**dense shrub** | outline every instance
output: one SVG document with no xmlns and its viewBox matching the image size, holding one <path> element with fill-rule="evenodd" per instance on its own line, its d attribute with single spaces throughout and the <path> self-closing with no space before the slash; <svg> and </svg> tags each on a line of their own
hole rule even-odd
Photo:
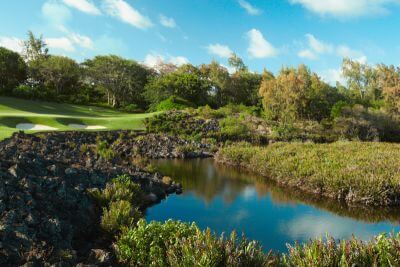
<svg viewBox="0 0 400 267">
<path fill-rule="evenodd" d="M 27 85 L 20 85 L 16 87 L 12 90 L 13 97 L 14 96 L 26 99 L 32 99 L 35 97 L 36 93 L 36 92 L 35 88 Z"/>
<path fill-rule="evenodd" d="M 124 201 L 128 202 L 134 206 L 139 207 L 143 204 L 144 194 L 139 184 L 134 183 L 128 175 L 121 175 L 116 178 L 112 179 L 111 182 L 107 183 L 106 188 L 102 190 L 97 189 L 92 192 L 92 195 L 100 205 L 104 207 L 108 205 L 113 202 Z"/>
<path fill-rule="evenodd" d="M 311 241 L 307 244 L 301 245 L 289 246 L 289 253 L 282 257 L 281 265 L 286 266 L 298 266 L 302 267 L 315 266 L 400 266 L 400 234 L 388 236 L 382 234 L 376 237 L 370 242 L 363 242 L 353 237 L 351 240 L 336 243 L 334 239 L 328 237 L 326 241 L 321 240 L 315 240 Z"/>
<path fill-rule="evenodd" d="M 102 158 L 106 160 L 110 160 L 114 158 L 115 154 L 111 147 L 109 147 L 108 142 L 104 140 L 105 141 L 98 140 L 96 146 L 96 153 Z"/>
<path fill-rule="evenodd" d="M 140 212 L 137 208 L 133 208 L 132 204 L 128 201 L 124 200 L 117 200 L 119 201 L 114 201 L 110 203 L 109 207 L 103 208 L 103 214 L 101 220 L 101 226 L 103 230 L 110 234 L 115 235 L 125 227 L 133 227 L 138 221 L 142 216 Z"/>
<path fill-rule="evenodd" d="M 21 56 L 17 53 L 2 47 L 0 47 L 0 94 L 8 94 L 12 93 L 13 89 L 20 84 L 24 82 L 27 76 L 27 68 L 25 63 Z"/>
<path fill-rule="evenodd" d="M 238 240 L 235 234 L 231 234 L 230 239 L 218 238 L 209 230 L 201 231 L 195 224 L 188 224 L 170 220 L 164 223 L 156 222 L 147 223 L 143 220 L 139 220 L 136 228 L 124 230 L 115 244 L 117 259 L 124 264 L 132 266 L 268 266 L 272 261 L 273 257 L 270 255 L 265 255 L 259 245 L 255 242 L 249 242 L 244 239 Z"/>
<path fill-rule="evenodd" d="M 194 107 L 194 104 L 182 98 L 174 96 L 172 96 L 162 101 L 153 107 L 150 108 L 151 111 L 163 111 L 176 110 L 180 110 L 191 107 Z"/>
</svg>

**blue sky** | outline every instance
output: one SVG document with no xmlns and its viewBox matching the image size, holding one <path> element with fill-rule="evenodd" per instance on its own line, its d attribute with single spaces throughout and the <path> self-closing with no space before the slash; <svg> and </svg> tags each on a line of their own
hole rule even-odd
<svg viewBox="0 0 400 267">
<path fill-rule="evenodd" d="M 400 56 L 400 0 L 394 0 L 144 0 L 2 0 L 0 4 L 0 45 L 18 51 L 20 50 L 20 40 L 25 39 L 28 29 L 37 34 L 43 34 L 51 53 L 69 56 L 80 61 L 98 54 L 115 54 L 151 65 L 160 60 L 180 64 L 188 62 L 196 65 L 209 62 L 214 59 L 226 66 L 229 53 L 234 52 L 241 56 L 251 70 L 260 72 L 266 68 L 276 73 L 282 66 L 291 66 L 305 63 L 329 82 L 340 80 L 340 67 L 343 56 L 371 64 L 382 63 L 398 65 Z"/>
</svg>

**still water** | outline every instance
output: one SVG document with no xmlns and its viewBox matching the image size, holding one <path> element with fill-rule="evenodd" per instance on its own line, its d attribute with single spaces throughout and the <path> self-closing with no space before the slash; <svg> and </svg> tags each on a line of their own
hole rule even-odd
<svg viewBox="0 0 400 267">
<path fill-rule="evenodd" d="M 307 241 L 311 238 L 325 237 L 328 232 L 332 237 L 339 239 L 350 238 L 353 234 L 361 239 L 368 240 L 373 236 L 385 232 L 400 231 L 400 210 L 382 209 L 365 209 L 345 207 L 336 202 L 308 198 L 296 191 L 282 189 L 269 182 L 264 178 L 229 167 L 219 165 L 211 159 L 195 159 L 193 160 L 159 160 L 152 162 L 163 174 L 172 177 L 183 185 L 184 193 L 180 195 L 172 195 L 159 204 L 148 209 L 146 216 L 147 220 L 164 221 L 170 219 L 180 220 L 186 222 L 195 222 L 202 228 L 210 228 L 218 234 L 229 233 L 233 230 L 244 234 L 250 239 L 258 240 L 262 245 L 265 251 L 272 250 L 286 251 L 286 243 Z"/>
</svg>

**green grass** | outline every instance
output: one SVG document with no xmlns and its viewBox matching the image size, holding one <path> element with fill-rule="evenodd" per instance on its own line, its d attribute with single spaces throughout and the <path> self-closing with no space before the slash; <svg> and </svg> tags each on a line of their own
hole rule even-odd
<svg viewBox="0 0 400 267">
<path fill-rule="evenodd" d="M 90 106 L 86 106 L 67 104 L 63 104 L 40 101 L 35 101 L 6 97 L 0 97 L 0 140 L 12 135 L 12 133 L 19 130 L 15 128 L 18 123 L 27 123 L 40 124 L 56 128 L 61 131 L 72 130 L 78 130 L 67 125 L 72 124 L 97 125 L 106 127 L 109 130 L 139 130 L 144 129 L 143 120 L 154 115 L 154 113 L 136 114 L 123 113 L 112 109 Z M 35 131 L 26 131 L 30 133 Z"/>
<path fill-rule="evenodd" d="M 299 189 L 310 193 L 329 197 L 350 203 L 355 203 L 382 206 L 399 205 L 398 200 L 400 196 L 400 144 L 381 143 L 337 142 L 330 144 L 296 143 L 278 143 L 263 147 L 255 147 L 243 144 L 238 144 L 221 149 L 217 157 L 219 161 L 244 167 L 275 180 L 279 184 Z"/>
</svg>

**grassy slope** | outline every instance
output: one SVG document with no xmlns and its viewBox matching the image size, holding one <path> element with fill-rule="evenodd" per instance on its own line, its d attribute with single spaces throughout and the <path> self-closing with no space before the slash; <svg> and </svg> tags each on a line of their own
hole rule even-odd
<svg viewBox="0 0 400 267">
<path fill-rule="evenodd" d="M 347 197 L 346 201 L 374 205 L 391 205 L 398 204 L 396 200 L 400 195 L 400 144 L 378 143 L 344 142 L 336 142 L 338 143 L 326 144 L 277 143 L 266 147 L 254 147 L 243 145 L 235 145 L 221 149 L 218 156 L 218 160 L 235 165 L 239 165 L 270 177 L 279 183 L 314 193 L 336 198 Z"/>
<path fill-rule="evenodd" d="M 14 132 L 19 130 L 15 128 L 18 123 L 26 123 L 41 124 L 53 127 L 59 130 L 77 130 L 67 126 L 72 123 L 76 124 L 95 125 L 105 126 L 108 130 L 131 129 L 143 129 L 143 119 L 153 115 L 152 113 L 146 114 L 131 114 L 119 112 L 111 109 L 97 107 L 55 103 L 39 101 L 34 101 L 5 97 L 0 97 L 0 140 L 9 136 Z"/>
</svg>

